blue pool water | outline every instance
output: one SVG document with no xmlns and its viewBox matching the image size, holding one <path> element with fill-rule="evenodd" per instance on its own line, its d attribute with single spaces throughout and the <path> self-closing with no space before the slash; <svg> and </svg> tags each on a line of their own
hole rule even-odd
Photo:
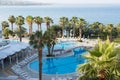
<svg viewBox="0 0 120 80">
<path fill-rule="evenodd" d="M 68 49 L 72 47 L 78 43 L 74 42 L 69 41 L 67 42 L 60 42 L 56 44 L 55 43 L 54 50 L 59 49 L 64 49 L 62 50 Z M 45 52 L 47 52 L 47 47 L 45 46 L 43 50 L 43 54 Z"/>
<path fill-rule="evenodd" d="M 73 50 L 74 54 L 74 55 L 63 57 L 49 58 L 43 58 L 43 65 L 42 70 L 44 74 L 65 74 L 72 73 L 76 71 L 77 65 L 85 62 L 85 59 L 80 55 L 83 54 L 85 51 L 86 53 L 86 50 L 82 48 L 77 48 Z M 37 72 L 38 72 L 39 68 L 38 64 L 38 60 L 35 60 L 29 64 L 29 68 Z"/>
</svg>

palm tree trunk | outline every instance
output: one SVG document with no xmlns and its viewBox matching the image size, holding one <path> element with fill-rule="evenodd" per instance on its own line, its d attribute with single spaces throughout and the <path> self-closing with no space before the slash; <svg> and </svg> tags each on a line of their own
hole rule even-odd
<svg viewBox="0 0 120 80">
<path fill-rule="evenodd" d="M 20 42 L 22 42 L 21 30 L 21 26 L 19 26 L 20 30 Z"/>
<path fill-rule="evenodd" d="M 55 43 L 54 45 L 53 43 L 52 49 L 52 53 L 53 55 L 54 47 Z"/>
<path fill-rule="evenodd" d="M 11 29 L 13 33 L 13 23 L 11 23 Z"/>
<path fill-rule="evenodd" d="M 75 39 L 75 23 L 73 26 L 73 36 Z"/>
<path fill-rule="evenodd" d="M 42 48 L 38 49 L 38 53 L 39 61 L 39 80 L 42 80 L 42 49 L 40 49 Z"/>
<path fill-rule="evenodd" d="M 40 31 L 41 29 L 42 31 L 41 27 L 41 23 L 39 26 Z"/>
<path fill-rule="evenodd" d="M 82 30 L 83 29 L 79 28 L 79 37 L 81 41 L 82 34 Z"/>
<path fill-rule="evenodd" d="M 30 30 L 30 34 L 32 34 L 32 25 L 31 23 Z"/>
<path fill-rule="evenodd" d="M 62 27 L 62 37 L 64 37 L 64 24 Z"/>
<path fill-rule="evenodd" d="M 101 70 L 98 75 L 99 80 L 106 80 L 106 75 L 105 70 Z"/>
<path fill-rule="evenodd" d="M 50 25 L 47 21 L 46 25 L 47 29 L 51 26 Z"/>
<path fill-rule="evenodd" d="M 112 31 L 110 34 L 110 41 L 112 42 L 113 41 L 112 36 Z"/>
<path fill-rule="evenodd" d="M 50 53 L 51 55 L 50 50 L 52 48 L 48 47 L 48 53 L 50 56 Z"/>
<path fill-rule="evenodd" d="M 70 38 L 70 30 L 68 30 L 69 36 Z"/>
<path fill-rule="evenodd" d="M 100 39 L 102 35 L 102 31 L 100 29 L 99 33 L 99 37 Z"/>
<path fill-rule="evenodd" d="M 37 24 L 38 28 L 38 32 L 40 29 L 40 28 L 39 24 Z"/>
<path fill-rule="evenodd" d="M 33 34 L 32 33 L 32 24 L 30 24 L 29 27 L 29 35 Z"/>
<path fill-rule="evenodd" d="M 47 29 L 48 29 L 48 25 L 46 24 Z"/>
</svg>

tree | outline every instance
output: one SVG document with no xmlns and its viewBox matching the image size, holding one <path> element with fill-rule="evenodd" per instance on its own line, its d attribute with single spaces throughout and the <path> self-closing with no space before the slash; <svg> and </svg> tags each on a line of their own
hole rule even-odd
<svg viewBox="0 0 120 80">
<path fill-rule="evenodd" d="M 50 23 L 54 23 L 53 22 L 52 18 L 51 18 L 47 16 L 48 17 L 44 17 L 44 20 L 46 24 L 47 30 L 50 26 Z"/>
<path fill-rule="evenodd" d="M 3 34 L 5 39 L 9 39 L 9 36 L 10 32 L 9 28 L 5 28 L 2 32 L 2 34 Z"/>
<path fill-rule="evenodd" d="M 3 21 L 1 24 L 2 26 L 2 30 L 3 30 L 7 27 L 9 27 L 9 23 L 7 21 Z"/>
<path fill-rule="evenodd" d="M 110 35 L 110 41 L 112 41 L 112 31 L 114 26 L 112 25 L 114 24 L 107 24 L 106 26 L 106 30 L 108 34 L 109 37 Z"/>
<path fill-rule="evenodd" d="M 22 29 L 21 28 L 24 23 L 24 17 L 20 16 L 19 16 L 15 18 L 17 19 L 16 20 L 15 24 L 19 27 L 20 31 L 20 36 L 19 34 L 20 38 L 20 43 L 22 41 L 22 37 L 21 33 Z"/>
<path fill-rule="evenodd" d="M 101 23 L 98 25 L 99 29 L 99 36 L 102 36 L 103 30 L 105 26 L 103 23 Z"/>
<path fill-rule="evenodd" d="M 98 22 L 93 22 L 95 23 L 90 24 L 90 27 L 93 34 L 98 37 L 102 36 L 103 28 L 104 30 L 104 25 L 102 23 Z"/>
<path fill-rule="evenodd" d="M 60 26 L 60 25 L 52 25 L 51 27 L 54 31 L 57 37 L 61 36 L 62 34 L 61 35 L 62 29 Z"/>
<path fill-rule="evenodd" d="M 116 48 L 115 47 L 115 43 L 111 42 L 113 43 L 111 43 L 108 38 L 105 42 L 103 42 L 100 40 L 98 40 L 98 44 L 95 46 L 93 50 L 88 51 L 88 53 L 83 55 L 87 60 L 87 62 L 79 65 L 78 69 L 76 70 L 80 73 L 82 73 L 81 77 L 80 75 L 78 79 L 79 80 L 119 80 L 120 78 L 120 64 L 119 66 L 120 62 L 118 57 L 120 54 L 120 49 Z"/>
<path fill-rule="evenodd" d="M 33 46 L 34 48 L 38 50 L 38 54 L 39 62 L 39 80 L 42 80 L 42 48 L 43 48 L 45 44 L 44 43 L 44 36 L 42 32 L 43 31 L 36 31 L 34 35 L 33 33 L 30 37 L 30 39 L 29 44 Z"/>
<path fill-rule="evenodd" d="M 117 28 L 117 32 L 119 35 L 117 36 L 120 36 L 120 23 L 115 26 Z"/>
<path fill-rule="evenodd" d="M 75 30 L 76 24 L 78 20 L 78 18 L 74 16 L 74 18 L 73 16 L 71 20 L 70 21 L 71 25 L 72 23 L 73 29 L 73 37 L 75 37 Z"/>
<path fill-rule="evenodd" d="M 81 42 L 82 32 L 83 26 L 84 28 L 87 24 L 88 23 L 84 20 L 86 19 L 81 18 L 79 18 L 77 24 L 79 28 L 79 37 Z"/>
<path fill-rule="evenodd" d="M 33 34 L 32 33 L 32 27 L 34 20 L 34 18 L 33 17 L 29 15 L 29 16 L 26 17 L 26 22 L 28 23 L 29 27 L 29 35 Z"/>
<path fill-rule="evenodd" d="M 18 38 L 19 36 L 19 39 L 21 34 L 23 37 L 26 32 L 26 28 L 25 28 L 21 26 L 21 32 L 19 27 L 18 26 L 15 30 L 15 34 L 17 34 Z"/>
<path fill-rule="evenodd" d="M 12 14 L 11 16 L 9 16 L 8 20 L 11 24 L 11 29 L 13 32 L 13 25 L 15 22 L 15 18 Z"/>
<path fill-rule="evenodd" d="M 38 30 L 41 30 L 41 25 L 44 21 L 42 17 L 38 16 L 37 15 L 34 19 L 34 21 L 38 26 Z"/>
<path fill-rule="evenodd" d="M 3 34 L 5 39 L 8 39 L 9 37 L 9 31 L 10 31 L 8 27 L 9 27 L 9 25 L 7 21 L 4 21 L 1 23 L 2 27 L 2 34 Z"/>
<path fill-rule="evenodd" d="M 66 34 L 66 36 L 70 37 L 70 34 L 72 27 L 71 23 L 68 23 L 65 27 L 67 36 Z"/>
<path fill-rule="evenodd" d="M 54 45 L 56 44 L 56 35 L 53 29 L 49 28 L 46 32 L 45 30 L 44 37 L 45 41 L 44 39 L 46 45 L 48 49 L 48 56 L 47 54 L 48 58 L 50 56 L 55 56 L 52 54 L 54 49 Z"/>
<path fill-rule="evenodd" d="M 61 17 L 59 21 L 62 28 L 62 37 L 64 37 L 64 29 L 65 27 L 68 23 L 68 18 L 66 17 Z"/>
<path fill-rule="evenodd" d="M 112 36 L 113 40 L 115 38 L 118 38 L 116 37 L 120 34 L 118 34 L 119 30 L 117 27 L 113 27 L 112 32 L 112 34 L 113 38 Z"/>
</svg>

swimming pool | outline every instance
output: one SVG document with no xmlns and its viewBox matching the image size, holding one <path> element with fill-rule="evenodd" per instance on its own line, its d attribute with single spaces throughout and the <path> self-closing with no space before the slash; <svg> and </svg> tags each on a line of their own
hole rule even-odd
<svg viewBox="0 0 120 80">
<path fill-rule="evenodd" d="M 74 50 L 72 51 L 76 54 L 69 56 L 62 57 L 50 58 L 43 58 L 43 63 L 42 72 L 45 74 L 67 74 L 72 73 L 76 71 L 77 65 L 85 62 L 85 59 L 80 55 L 83 54 L 85 51 L 86 53 L 86 50 L 82 48 L 77 48 Z M 35 60 L 33 61 L 28 65 L 31 70 L 38 72 L 39 71 L 38 60 Z"/>
</svg>

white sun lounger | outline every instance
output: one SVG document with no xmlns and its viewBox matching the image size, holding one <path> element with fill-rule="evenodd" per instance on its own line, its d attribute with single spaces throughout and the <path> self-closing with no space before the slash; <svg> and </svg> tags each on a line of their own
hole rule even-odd
<svg viewBox="0 0 120 80">
<path fill-rule="evenodd" d="M 56 80 L 53 76 L 51 79 L 52 80 Z"/>
<path fill-rule="evenodd" d="M 67 78 L 59 77 L 58 76 L 57 80 L 67 80 Z"/>
<path fill-rule="evenodd" d="M 17 80 L 18 76 L 7 76 L 9 77 L 7 78 L 12 80 L 13 78 L 13 80 Z"/>
<path fill-rule="evenodd" d="M 68 80 L 73 80 L 72 77 L 67 77 Z"/>
</svg>

